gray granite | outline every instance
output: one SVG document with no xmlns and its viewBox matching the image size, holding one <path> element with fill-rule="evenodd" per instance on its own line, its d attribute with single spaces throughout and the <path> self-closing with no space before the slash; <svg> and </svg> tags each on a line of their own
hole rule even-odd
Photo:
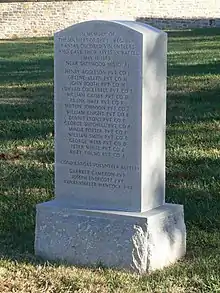
<svg viewBox="0 0 220 293">
<path fill-rule="evenodd" d="M 156 269 L 160 269 L 174 262 L 185 254 L 186 246 L 186 233 L 183 212 L 183 207 L 180 205 L 166 204 L 160 207 L 144 213 L 120 212 L 92 210 L 77 210 L 65 205 L 61 202 L 56 200 L 37 205 L 37 219 L 35 245 L 35 250 L 37 255 L 49 260 L 57 260 L 77 265 L 102 265 L 108 267 L 124 269 L 139 273 L 149 272 Z"/>
<path fill-rule="evenodd" d="M 131 21 L 101 21 L 97 20 L 76 24 L 55 34 L 55 155 L 55 194 L 57 199 L 67 200 L 71 206 L 78 208 L 135 211 L 139 212 L 149 210 L 165 203 L 165 131 L 166 91 L 166 71 L 167 37 L 166 33 L 145 24 Z"/>
</svg>

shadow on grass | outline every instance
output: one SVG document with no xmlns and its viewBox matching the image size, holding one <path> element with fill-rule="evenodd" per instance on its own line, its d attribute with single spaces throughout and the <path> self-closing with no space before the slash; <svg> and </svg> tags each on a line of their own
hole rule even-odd
<svg viewBox="0 0 220 293">
<path fill-rule="evenodd" d="M 0 116 L 1 128 L 5 130 L 0 133 L 1 140 L 5 142 L 12 140 L 30 138 L 44 137 L 53 131 L 53 121 L 54 117 L 53 108 L 53 40 L 49 38 L 44 38 L 36 39 L 32 39 L 0 42 L 0 85 L 1 89 L 0 94 Z"/>
<path fill-rule="evenodd" d="M 216 39 L 217 37 L 220 38 L 220 32 L 219 28 L 208 28 L 204 29 L 198 28 L 193 28 L 189 29 L 185 28 L 187 29 L 181 31 L 179 30 L 172 30 L 172 29 L 168 31 L 168 37 L 173 38 L 175 41 L 175 38 L 181 38 L 183 37 L 190 38 L 193 43 L 194 37 L 201 37 L 201 41 L 204 41 L 204 37 L 205 39 L 208 37 L 213 37 Z M 196 41 L 198 41 L 197 39 Z"/>
<path fill-rule="evenodd" d="M 53 132 L 53 109 L 49 103 L 40 105 L 37 101 L 35 102 L 24 105 L 6 105 L 0 106 L 0 107 L 4 112 L 0 115 L 6 117 L 2 123 L 5 130 L 1 135 L 1 139 L 6 143 L 7 141 L 31 139 L 45 138 Z M 7 126 L 10 125 L 10 127 Z"/>
<path fill-rule="evenodd" d="M 28 165 L 17 164 L 10 162 L 1 162 L 1 169 L 6 171 L 2 175 L 5 184 L 0 189 L 0 238 L 0 256 L 1 256 L 15 260 L 22 260 L 22 254 L 25 253 L 28 255 L 34 253 L 34 245 L 35 217 L 35 210 L 37 202 L 43 202 L 52 199 L 54 195 L 54 173 L 52 168 L 47 169 L 46 159 L 44 159 L 44 165 L 32 164 L 32 166 Z M 38 163 L 42 158 L 37 157 Z M 34 160 L 33 154 L 30 159 Z"/>
<path fill-rule="evenodd" d="M 24 84 L 25 83 L 37 82 L 38 83 L 50 81 L 53 79 L 53 58 L 43 58 L 39 60 L 37 56 L 35 60 L 33 56 L 28 56 L 24 55 L 25 58 L 32 58 L 29 60 L 25 61 L 19 61 L 15 60 L 9 61 L 1 61 L 1 65 L 0 84 L 2 85 L 6 85 L 10 83 Z"/>
<path fill-rule="evenodd" d="M 176 93 L 172 89 L 167 97 L 167 125 L 172 125 L 176 123 L 182 123 L 186 122 L 191 123 L 195 122 L 196 123 L 209 122 L 220 119 L 220 102 L 219 104 L 220 92 L 218 87 L 214 89 L 206 90 L 196 92 L 182 93 Z"/>
<path fill-rule="evenodd" d="M 51 82 L 53 75 L 53 63 L 51 57 L 45 57 L 52 51 L 52 42 L 33 40 L 29 43 L 21 41 L 0 43 L 0 52 L 4 52 L 5 61 L 0 59 L 2 72 L 0 79 L 0 85 L 2 89 L 0 95 L 0 118 L 1 126 L 4 131 L 0 133 L 1 141 L 5 144 L 11 141 L 42 138 L 46 138 L 48 134 L 53 132 L 53 88 Z M 35 166 L 10 166 L 5 163 L 1 170 L 6 170 L 3 187 L 1 188 L 0 207 L 0 221 L 1 225 L 0 246 L 0 256 L 6 257 L 13 260 L 22 261 L 26 258 L 32 262 L 41 263 L 33 255 L 33 250 L 35 222 L 35 207 L 36 203 L 48 200 L 53 196 L 53 171 Z M 199 236 L 201 231 L 213 231 L 220 228 L 219 217 L 220 206 L 216 186 L 216 180 L 219 180 L 219 161 L 208 158 L 197 158 L 192 162 L 191 158 L 179 160 L 168 156 L 167 167 L 167 202 L 184 203 L 187 226 L 190 232 L 194 226 Z M 171 83 L 168 93 L 167 125 L 171 127 L 167 132 L 167 143 L 173 139 L 178 139 L 178 135 L 190 137 L 189 130 L 172 130 L 172 126 L 189 123 L 189 127 L 195 123 L 210 122 L 220 119 L 219 87 L 209 88 L 205 90 L 190 92 L 186 90 L 179 93 Z M 209 73 L 220 74 L 219 63 L 213 64 L 181 65 L 177 63 L 167 68 L 169 76 L 195 75 L 197 76 Z M 53 162 L 53 150 L 42 151 L 38 150 L 24 155 L 24 159 L 36 160 L 44 164 Z M 192 32 L 168 32 L 172 38 L 184 36 L 193 40 L 193 36 L 216 36 L 216 30 L 209 33 L 196 30 Z M 200 143 L 205 140 L 207 129 L 200 130 L 201 139 L 191 141 L 192 145 L 199 147 Z M 17 60 L 14 64 L 10 59 L 16 51 L 17 56 L 28 53 L 28 58 L 22 61 Z M 189 254 L 193 251 L 195 256 L 201 255 L 201 250 L 195 252 L 191 241 Z M 217 143 L 217 137 L 210 137 L 212 145 Z M 210 246 L 207 240 L 206 249 Z"/>
<path fill-rule="evenodd" d="M 6 39 L 0 39 L 0 51 L 1 61 L 5 59 L 6 58 L 14 58 L 19 57 L 24 55 L 27 56 L 40 56 L 38 55 L 42 53 L 45 54 L 51 54 L 53 50 L 53 37 L 39 37 L 41 38 L 36 38 Z"/>
<path fill-rule="evenodd" d="M 176 65 L 168 66 L 168 71 L 170 76 L 177 75 L 175 76 L 188 75 L 194 75 L 199 76 L 197 75 L 212 74 L 220 74 L 220 64 L 219 62 L 215 62 L 215 63 L 204 64 L 188 65 Z"/>
<path fill-rule="evenodd" d="M 167 184 L 166 201 L 170 202 L 183 204 L 185 208 L 185 213 L 188 224 L 193 225 L 203 230 L 213 231 L 220 228 L 220 221 L 219 212 L 220 206 L 219 197 L 218 182 L 220 182 L 220 162 L 214 158 L 205 157 L 196 159 L 188 158 L 174 158 L 168 157 L 166 166 L 167 170 L 166 174 Z"/>
<path fill-rule="evenodd" d="M 53 41 L 50 39 L 34 39 L 10 41 L 8 40 L 4 43 L 0 43 L 0 85 L 1 89 L 0 94 L 0 139 L 1 143 L 9 152 L 14 150 L 15 146 L 21 144 L 21 141 L 30 143 L 32 141 L 52 139 L 53 129 L 53 121 L 54 117 L 53 108 L 53 57 Z M 48 200 L 54 196 L 53 183 L 53 170 L 47 167 L 48 162 L 50 164 L 54 162 L 54 157 L 53 149 L 49 149 L 50 144 L 45 143 L 36 149 L 19 153 L 19 158 L 20 162 L 0 160 L 0 178 L 3 183 L 0 188 L 0 246 L 1 256 L 10 258 L 13 260 L 22 260 L 25 252 L 33 254 L 34 233 L 35 223 L 35 209 L 36 203 Z M 0 146 L 0 154 L 2 150 Z"/>
</svg>

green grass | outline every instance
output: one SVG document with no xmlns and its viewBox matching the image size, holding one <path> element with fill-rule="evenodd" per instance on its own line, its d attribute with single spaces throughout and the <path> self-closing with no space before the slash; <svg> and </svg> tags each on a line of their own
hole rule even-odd
<svg viewBox="0 0 220 293">
<path fill-rule="evenodd" d="M 167 181 L 166 198 L 167 202 L 184 204 L 187 229 L 187 254 L 185 258 L 169 268 L 147 275 L 141 276 L 112 270 L 71 267 L 46 263 L 34 257 L 33 250 L 35 215 L 35 204 L 53 198 L 54 189 L 53 116 L 53 40 L 48 38 L 36 39 L 24 39 L 12 41 L 0 41 L 0 207 L 0 292 L 85 292 L 120 292 L 124 293 L 139 292 L 190 292 L 220 292 L 220 124 L 220 29 L 197 29 L 199 30 L 169 32 L 168 57 L 167 137 Z"/>
</svg>

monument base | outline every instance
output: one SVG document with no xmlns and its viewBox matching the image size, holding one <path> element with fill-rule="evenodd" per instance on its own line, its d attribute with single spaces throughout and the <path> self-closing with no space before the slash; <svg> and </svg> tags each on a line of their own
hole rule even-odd
<svg viewBox="0 0 220 293">
<path fill-rule="evenodd" d="M 150 272 L 156 269 L 160 269 L 173 263 L 184 255 L 186 250 L 186 231 L 184 221 L 183 205 L 166 204 L 147 212 L 140 213 L 115 211 L 81 210 L 72 208 L 56 200 L 43 203 L 37 205 L 35 245 L 35 254 L 48 260 L 57 260 L 76 265 L 99 265 L 124 269 L 140 273 Z"/>
</svg>

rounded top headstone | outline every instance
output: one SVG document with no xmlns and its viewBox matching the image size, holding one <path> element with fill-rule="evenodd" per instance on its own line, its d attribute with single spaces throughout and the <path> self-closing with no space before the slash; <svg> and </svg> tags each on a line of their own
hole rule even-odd
<svg viewBox="0 0 220 293">
<path fill-rule="evenodd" d="M 164 200 L 164 124 L 165 94 L 164 90 L 165 80 L 165 34 L 161 31 L 145 24 L 129 21 L 113 21 L 95 20 L 76 24 L 55 34 L 55 143 L 56 165 L 55 172 L 56 198 L 67 201 L 71 205 L 79 208 L 132 211 L 144 211 L 163 204 Z"/>
</svg>

